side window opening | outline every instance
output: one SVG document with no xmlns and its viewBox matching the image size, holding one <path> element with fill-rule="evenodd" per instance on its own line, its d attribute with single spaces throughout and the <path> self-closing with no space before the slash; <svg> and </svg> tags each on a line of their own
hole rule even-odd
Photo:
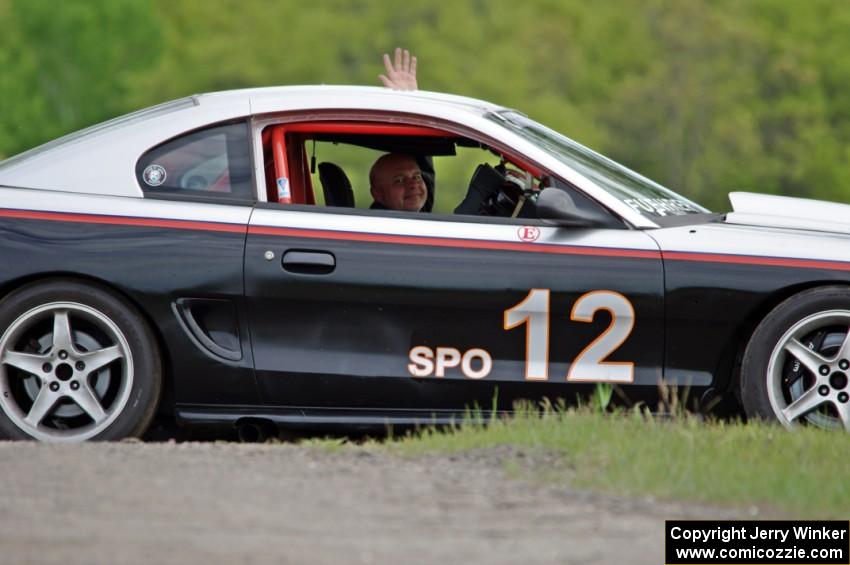
<svg viewBox="0 0 850 565">
<path fill-rule="evenodd" d="M 370 169 L 377 159 L 388 153 L 401 153 L 415 158 L 429 191 L 428 200 L 419 211 L 458 215 L 532 219 L 538 219 L 535 203 L 536 195 L 545 186 L 554 186 L 578 196 L 572 200 L 580 207 L 600 207 L 565 183 L 511 156 L 503 154 L 476 140 L 425 127 L 355 122 L 297 122 L 267 127 L 263 132 L 267 193 L 269 202 L 289 203 L 366 210 L 375 205 L 370 189 Z M 276 127 L 278 139 L 285 148 L 274 150 L 272 137 Z M 289 200 L 281 199 L 281 186 L 286 187 Z M 403 209 L 378 206 L 378 209 L 399 211 Z M 283 153 L 284 167 L 276 160 Z M 279 178 L 281 171 L 285 171 L 286 179 Z M 611 227 L 623 227 L 615 221 Z M 432 173 L 436 173 L 436 191 L 434 180 Z"/>
<path fill-rule="evenodd" d="M 253 200 L 252 170 L 251 163 L 248 125 L 244 120 L 215 126 L 191 132 L 163 143 L 146 152 L 137 162 L 136 173 L 138 183 L 147 197 L 169 197 L 208 198 L 224 200 Z"/>
</svg>

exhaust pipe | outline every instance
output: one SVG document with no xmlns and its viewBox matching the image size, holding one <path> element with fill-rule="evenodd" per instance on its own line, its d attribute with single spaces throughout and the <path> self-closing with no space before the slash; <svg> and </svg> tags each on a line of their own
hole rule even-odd
<svg viewBox="0 0 850 565">
<path fill-rule="evenodd" d="M 263 420 L 257 421 L 241 421 L 236 425 L 237 437 L 240 443 L 262 443 L 273 437 L 278 437 L 278 429 L 272 422 Z"/>
</svg>

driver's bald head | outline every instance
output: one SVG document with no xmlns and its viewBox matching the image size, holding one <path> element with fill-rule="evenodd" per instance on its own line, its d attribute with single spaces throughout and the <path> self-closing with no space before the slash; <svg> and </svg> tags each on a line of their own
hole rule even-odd
<svg viewBox="0 0 850 565">
<path fill-rule="evenodd" d="M 427 198 L 427 188 L 424 182 L 420 168 L 415 159 L 409 155 L 397 153 L 390 153 L 382 156 L 374 163 L 370 171 L 370 185 L 371 193 L 375 201 L 387 208 L 394 210 L 415 211 L 421 210 Z"/>
</svg>

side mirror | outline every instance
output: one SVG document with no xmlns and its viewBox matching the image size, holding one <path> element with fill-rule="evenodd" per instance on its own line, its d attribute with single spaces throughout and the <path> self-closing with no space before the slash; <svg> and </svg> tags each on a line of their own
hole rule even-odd
<svg viewBox="0 0 850 565">
<path fill-rule="evenodd" d="M 553 224 L 566 227 L 592 227 L 605 224 L 605 219 L 590 211 L 579 209 L 568 194 L 564 190 L 554 187 L 546 187 L 539 193 L 536 204 L 539 219 L 549 220 Z"/>
</svg>

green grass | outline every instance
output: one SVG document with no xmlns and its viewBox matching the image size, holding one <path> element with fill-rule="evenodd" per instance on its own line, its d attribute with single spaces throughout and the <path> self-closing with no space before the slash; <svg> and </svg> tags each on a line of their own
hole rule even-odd
<svg viewBox="0 0 850 565">
<path fill-rule="evenodd" d="M 349 447 L 345 439 L 329 437 L 317 437 L 313 438 L 303 439 L 298 441 L 298 445 L 315 449 L 329 453 L 341 452 Z"/>
<path fill-rule="evenodd" d="M 585 408 L 576 410 L 548 410 L 542 415 L 535 410 L 520 410 L 514 418 L 493 421 L 487 426 L 464 426 L 439 430 L 429 429 L 389 442 L 387 448 L 405 454 L 445 453 L 507 445 L 555 453 L 559 456 L 549 469 L 522 469 L 531 478 L 540 478 L 601 492 L 741 507 L 757 506 L 763 511 L 779 511 L 796 517 L 825 518 L 846 518 L 850 512 L 850 489 L 847 484 L 850 467 L 850 437 L 843 433 L 806 429 L 790 432 L 778 426 L 758 423 L 705 422 L 683 415 L 667 420 L 652 419 L 636 412 L 603 413 L 600 409 Z M 506 462 L 512 474 L 518 472 L 515 462 Z"/>
</svg>

